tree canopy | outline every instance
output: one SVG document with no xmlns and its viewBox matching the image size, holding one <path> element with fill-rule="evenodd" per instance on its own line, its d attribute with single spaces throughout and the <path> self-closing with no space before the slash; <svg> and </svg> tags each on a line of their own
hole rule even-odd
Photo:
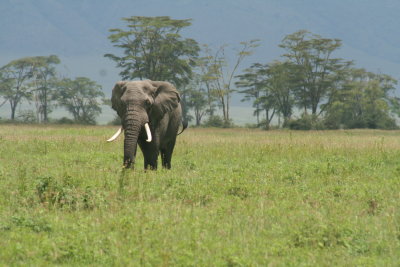
<svg viewBox="0 0 400 267">
<path fill-rule="evenodd" d="M 340 71 L 347 67 L 350 63 L 340 58 L 333 58 L 333 53 L 341 47 L 341 40 L 337 39 L 322 38 L 322 37 L 304 30 L 300 30 L 292 34 L 287 35 L 279 46 L 287 51 L 283 56 L 291 63 L 295 66 L 297 82 L 295 84 L 296 97 L 298 106 L 304 109 L 305 113 L 310 108 L 313 115 L 318 115 L 318 109 L 320 104 L 326 97 L 330 89 L 332 89 Z"/>
<path fill-rule="evenodd" d="M 167 80 L 174 83 L 177 86 L 188 83 L 192 72 L 192 67 L 194 64 L 194 58 L 198 56 L 199 46 L 195 40 L 188 38 L 183 38 L 180 34 L 181 30 L 191 25 L 191 20 L 175 20 L 167 16 L 153 17 L 134 16 L 122 19 L 127 25 L 127 29 L 111 29 L 109 38 L 115 47 L 123 49 L 123 55 L 106 54 L 105 56 L 113 60 L 117 63 L 117 67 L 123 70 L 119 73 L 123 79 L 136 79 Z"/>
<path fill-rule="evenodd" d="M 101 113 L 101 106 L 100 98 L 104 97 L 104 94 L 101 90 L 101 86 L 96 83 L 88 78 L 84 77 L 79 77 L 73 80 L 69 78 L 65 78 L 58 82 L 58 94 L 59 104 L 67 109 L 73 116 L 75 121 L 80 123 L 87 124 L 95 124 L 95 117 Z"/>
<path fill-rule="evenodd" d="M 275 111 L 284 118 L 283 126 L 297 129 L 326 128 L 396 128 L 395 120 L 392 114 L 400 114 L 399 98 L 395 97 L 393 93 L 397 81 L 388 75 L 371 73 L 363 69 L 352 68 L 352 61 L 334 57 L 334 53 L 341 45 L 341 40 L 325 38 L 307 31 L 302 30 L 285 36 L 280 46 L 286 51 L 282 56 L 283 61 L 277 61 L 267 64 L 255 63 L 249 68 L 244 70 L 243 74 L 237 76 L 236 87 L 243 88 L 244 100 L 252 100 L 258 122 L 259 111 L 265 110 L 266 128 Z M 295 112 L 301 115 L 299 119 L 291 118 Z M 299 110 L 294 110 L 296 105 Z"/>
<path fill-rule="evenodd" d="M 100 98 L 104 96 L 100 86 L 95 82 L 85 77 L 79 77 L 73 80 L 69 78 L 59 79 L 56 67 L 60 62 L 59 56 L 53 55 L 49 56 L 44 56 L 26 57 L 11 61 L 0 69 L 0 97 L 10 104 L 12 121 L 16 120 L 16 112 L 22 101 L 35 102 L 36 116 L 34 110 L 25 110 L 19 111 L 23 121 L 32 122 L 49 122 L 49 113 L 57 106 L 64 106 L 73 115 L 75 122 L 95 124 L 95 117 L 99 115 L 101 111 L 100 104 Z"/>
<path fill-rule="evenodd" d="M 1 96 L 9 102 L 11 110 L 11 120 L 15 120 L 15 115 L 17 107 L 23 99 L 28 99 L 31 97 L 31 93 L 30 88 L 27 83 L 34 73 L 35 59 L 34 57 L 27 57 L 11 61 L 0 69 L 1 73 L 2 84 L 1 89 Z"/>
<path fill-rule="evenodd" d="M 32 91 L 38 115 L 38 121 L 49 122 L 48 114 L 52 111 L 53 106 L 51 104 L 55 99 L 56 88 L 55 84 L 56 82 L 56 70 L 55 65 L 60 64 L 60 59 L 55 55 L 51 55 L 49 56 L 42 56 L 36 57 L 33 69 L 33 80 L 31 84 L 33 88 Z"/>
</svg>

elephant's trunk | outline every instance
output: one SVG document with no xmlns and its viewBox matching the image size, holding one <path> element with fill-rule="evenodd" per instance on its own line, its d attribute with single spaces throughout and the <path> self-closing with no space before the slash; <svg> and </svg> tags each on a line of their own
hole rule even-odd
<svg viewBox="0 0 400 267">
<path fill-rule="evenodd" d="M 124 122 L 124 132 L 125 136 L 124 143 L 124 166 L 129 169 L 135 161 L 136 152 L 137 148 L 137 143 L 139 135 L 144 124 L 147 122 L 145 116 L 141 115 L 144 114 L 133 108 L 133 109 L 128 108 Z"/>
</svg>

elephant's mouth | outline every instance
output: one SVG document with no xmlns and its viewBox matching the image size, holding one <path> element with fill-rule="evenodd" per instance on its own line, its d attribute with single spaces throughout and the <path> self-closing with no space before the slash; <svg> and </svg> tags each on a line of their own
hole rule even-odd
<svg viewBox="0 0 400 267">
<path fill-rule="evenodd" d="M 146 142 L 151 142 L 152 140 L 152 136 L 149 125 L 148 123 L 145 123 L 144 126 L 146 133 L 147 137 Z M 124 130 L 123 127 L 120 127 L 114 135 L 107 140 L 107 142 L 111 142 L 117 139 L 118 137 L 122 132 Z"/>
</svg>

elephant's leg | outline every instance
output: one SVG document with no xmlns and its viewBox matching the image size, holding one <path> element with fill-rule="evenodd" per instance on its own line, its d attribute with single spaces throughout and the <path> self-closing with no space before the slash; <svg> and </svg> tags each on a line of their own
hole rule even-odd
<svg viewBox="0 0 400 267">
<path fill-rule="evenodd" d="M 167 144 L 165 148 L 161 150 L 162 162 L 162 166 L 167 169 L 171 169 L 171 163 L 172 155 L 174 148 L 176 140 L 176 138 L 169 143 Z"/>
<path fill-rule="evenodd" d="M 170 165 L 168 168 L 166 158 L 166 149 L 163 149 L 159 152 L 161 152 L 161 156 L 162 164 L 163 167 L 169 169 L 172 167 Z"/>
<path fill-rule="evenodd" d="M 155 170 L 157 169 L 157 165 L 158 151 L 155 145 L 151 143 L 148 143 L 144 141 L 138 142 L 144 157 L 144 169 L 150 169 Z"/>
</svg>

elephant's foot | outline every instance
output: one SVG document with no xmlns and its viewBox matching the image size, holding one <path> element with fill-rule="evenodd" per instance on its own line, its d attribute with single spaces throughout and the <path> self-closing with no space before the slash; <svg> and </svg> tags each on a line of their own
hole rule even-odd
<svg viewBox="0 0 400 267">
<path fill-rule="evenodd" d="M 131 160 L 133 159 L 127 158 L 129 159 L 125 159 L 123 163 L 123 168 L 133 168 L 133 163 L 135 163 Z"/>
</svg>

